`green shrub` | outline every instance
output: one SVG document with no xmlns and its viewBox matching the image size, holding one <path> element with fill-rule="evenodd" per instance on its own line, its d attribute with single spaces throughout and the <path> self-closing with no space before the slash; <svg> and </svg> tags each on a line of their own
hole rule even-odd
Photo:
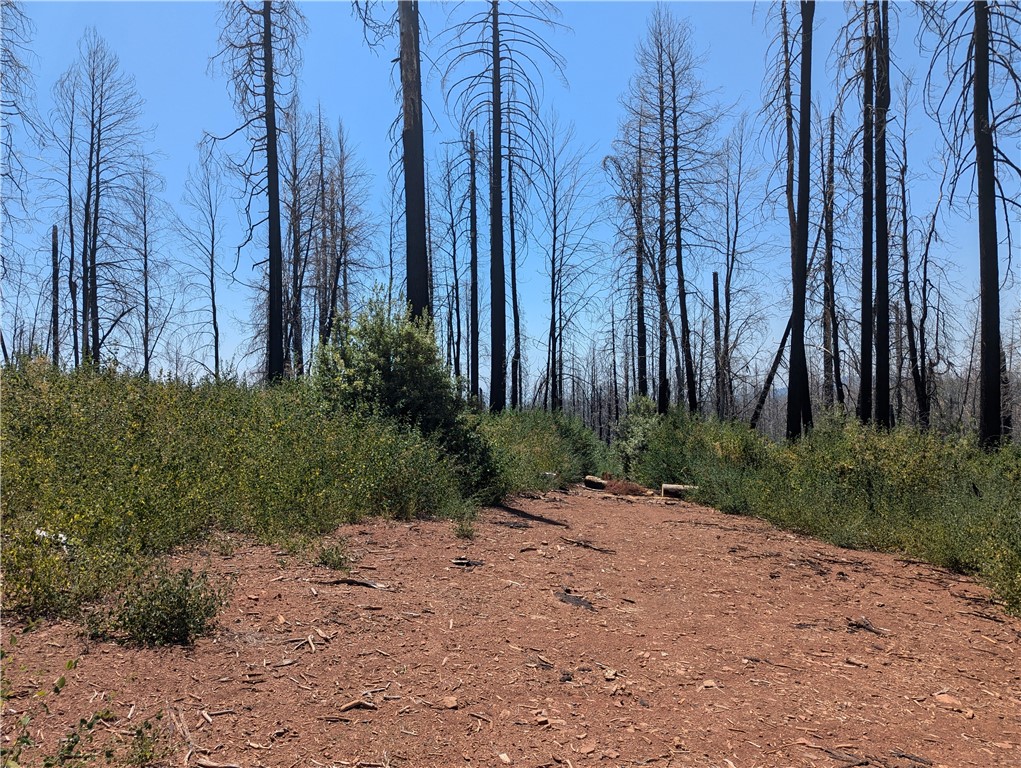
<svg viewBox="0 0 1021 768">
<path fill-rule="evenodd" d="M 188 568 L 175 574 L 160 567 L 150 571 L 124 591 L 110 618 L 110 628 L 128 642 L 144 646 L 189 645 L 208 632 L 224 601 L 223 593 L 212 586 L 206 574 L 196 574 Z"/>
<path fill-rule="evenodd" d="M 395 421 L 419 432 L 437 444 L 448 456 L 448 465 L 455 473 L 461 495 L 474 498 L 481 503 L 492 503 L 502 495 L 496 466 L 490 446 L 480 433 L 478 419 L 471 414 L 468 403 L 458 392 L 443 362 L 429 320 L 413 320 L 406 305 L 391 312 L 386 303 L 376 297 L 349 328 L 342 329 L 331 344 L 320 350 L 313 378 L 314 386 L 330 409 L 369 415 Z"/>
<path fill-rule="evenodd" d="M 345 571 L 349 569 L 350 565 L 350 558 L 346 546 L 343 543 L 322 547 L 319 551 L 317 559 L 318 564 L 331 569 Z"/>
<path fill-rule="evenodd" d="M 1 390 L 4 421 L 0 442 L 2 567 L 4 608 L 23 617 L 75 616 L 81 607 L 123 587 L 132 573 L 178 546 L 201 540 L 213 530 L 241 533 L 276 542 L 328 532 L 343 522 L 374 515 L 402 518 L 424 515 L 455 516 L 464 511 L 464 458 L 449 456 L 440 444 L 415 429 L 375 414 L 328 408 L 316 388 L 302 381 L 263 389 L 230 382 L 196 384 L 150 381 L 109 370 L 62 372 L 36 361 L 3 369 Z M 485 443 L 475 461 L 486 470 Z"/>
<path fill-rule="evenodd" d="M 651 433 L 656 428 L 658 421 L 655 403 L 647 397 L 639 397 L 629 403 L 626 412 L 617 425 L 615 430 L 613 446 L 620 460 L 623 474 L 635 480 L 643 471 L 638 464 L 647 459 L 646 453 Z"/>
<path fill-rule="evenodd" d="M 664 418 L 649 417 L 647 406 L 641 404 L 624 431 L 625 445 L 617 447 L 623 455 L 630 451 L 631 478 L 646 485 L 675 482 L 698 484 L 697 499 L 725 511 L 757 515 L 788 529 L 813 535 L 843 547 L 903 552 L 958 572 L 980 574 L 1013 612 L 1021 612 L 1021 446 L 1009 445 L 994 453 L 982 452 L 973 441 L 903 427 L 886 432 L 863 426 L 852 419 L 824 418 L 806 438 L 788 445 L 771 444 L 742 425 L 695 419 L 674 411 Z"/>
<path fill-rule="evenodd" d="M 482 423 L 482 430 L 494 448 L 500 469 L 501 485 L 504 494 L 529 490 L 544 490 L 580 480 L 585 474 L 601 471 L 606 462 L 606 450 L 591 431 L 584 426 L 579 419 L 559 413 L 540 411 L 507 411 L 486 416 Z"/>
</svg>

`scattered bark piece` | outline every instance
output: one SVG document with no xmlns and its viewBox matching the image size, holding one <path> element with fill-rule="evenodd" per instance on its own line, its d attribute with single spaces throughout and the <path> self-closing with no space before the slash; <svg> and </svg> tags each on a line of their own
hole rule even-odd
<svg viewBox="0 0 1021 768">
<path fill-rule="evenodd" d="M 560 538 L 565 542 L 571 545 L 591 550 L 605 554 L 616 554 L 616 551 L 611 549 L 600 547 L 585 539 L 573 539 L 561 536 Z"/>
<path fill-rule="evenodd" d="M 370 580 L 347 577 L 333 579 L 316 581 L 315 583 L 325 585 L 343 585 L 358 586 L 372 589 L 387 590 L 390 588 L 384 583 Z"/>
<path fill-rule="evenodd" d="M 456 696 L 445 696 L 441 701 L 442 706 L 447 709 L 455 710 L 459 708 L 459 702 Z"/>
<path fill-rule="evenodd" d="M 867 631 L 880 636 L 883 636 L 891 634 L 890 630 L 876 627 L 872 624 L 870 620 L 863 616 L 856 618 L 847 618 L 848 632 L 854 632 L 860 630 Z"/>
<path fill-rule="evenodd" d="M 242 768 L 238 765 L 233 763 L 219 763 L 200 756 L 195 759 L 195 764 L 201 768 Z"/>
<path fill-rule="evenodd" d="M 890 751 L 891 756 L 897 758 L 901 758 L 920 765 L 930 766 L 934 765 L 933 761 L 921 756 L 904 752 L 898 749 Z"/>
<path fill-rule="evenodd" d="M 364 699 L 356 699 L 346 703 L 340 707 L 338 711 L 344 712 L 356 709 L 377 710 L 378 706 L 372 702 Z"/>
<path fill-rule="evenodd" d="M 593 604 L 585 598 L 578 595 L 571 594 L 565 590 L 554 593 L 558 600 L 565 603 L 586 609 L 593 612 L 596 610 Z"/>
</svg>

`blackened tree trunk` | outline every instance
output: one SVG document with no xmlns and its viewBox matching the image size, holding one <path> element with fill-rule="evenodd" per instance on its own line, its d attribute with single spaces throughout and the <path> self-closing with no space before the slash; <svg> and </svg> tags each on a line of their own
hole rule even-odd
<svg viewBox="0 0 1021 768">
<path fill-rule="evenodd" d="M 57 226 L 53 224 L 51 232 L 51 360 L 54 367 L 59 366 L 60 345 L 59 322 L 59 288 L 60 276 L 58 231 Z"/>
<path fill-rule="evenodd" d="M 834 123 L 835 117 L 832 113 L 829 118 L 829 155 L 824 167 L 823 229 L 824 237 L 823 292 L 823 314 L 822 318 L 823 342 L 823 404 L 828 409 L 832 409 L 835 401 L 834 360 L 833 350 L 834 340 L 833 316 L 834 312 L 833 243 L 834 151 Z"/>
<path fill-rule="evenodd" d="M 520 317 L 517 287 L 517 271 L 516 267 L 517 251 L 514 189 L 513 154 L 508 152 L 508 219 L 510 246 L 510 282 L 513 330 L 513 344 L 511 362 L 511 409 L 517 409 L 521 407 L 521 348 Z"/>
<path fill-rule="evenodd" d="M 980 287 L 980 372 L 979 395 L 979 442 L 986 448 L 999 445 L 1003 431 L 1000 362 L 1000 321 L 994 142 L 990 111 L 990 71 L 989 6 L 985 0 L 974 0 L 974 28 L 972 45 L 974 53 L 973 99 L 978 205 Z"/>
<path fill-rule="evenodd" d="M 892 426 L 890 382 L 890 318 L 889 295 L 889 237 L 887 179 L 887 123 L 890 104 L 890 61 L 888 23 L 889 3 L 876 0 L 873 4 L 876 14 L 876 106 L 874 118 L 875 124 L 875 221 L 876 231 L 875 324 L 875 423 L 884 429 Z"/>
<path fill-rule="evenodd" d="M 907 159 L 906 130 L 902 135 L 902 146 L 903 160 L 899 175 L 901 222 L 902 283 L 905 325 L 908 350 L 908 361 L 916 402 L 918 423 L 923 428 L 928 428 L 930 420 L 930 409 L 924 359 L 919 358 L 919 345 L 915 330 L 913 302 L 911 294 L 909 243 L 909 223 L 906 181 L 908 164 Z"/>
<path fill-rule="evenodd" d="M 470 397 L 479 398 L 479 320 L 478 281 L 479 277 L 478 260 L 477 190 L 477 156 L 474 130 L 469 134 L 469 237 L 470 259 L 469 358 Z"/>
<path fill-rule="evenodd" d="M 874 194 L 873 181 L 873 98 L 874 84 L 873 39 L 870 34 L 869 15 L 867 7 L 863 12 L 864 53 L 863 130 L 862 213 L 861 296 L 860 319 L 861 328 L 860 351 L 860 376 L 858 406 L 858 414 L 862 423 L 868 423 L 872 417 L 873 394 L 873 231 Z"/>
<path fill-rule="evenodd" d="M 266 379 L 272 382 L 284 377 L 283 296 L 283 269 L 277 141 L 276 110 L 273 58 L 273 36 L 272 9 L 270 0 L 265 0 L 263 4 L 263 31 L 262 48 L 265 109 L 269 251 L 268 265 L 267 340 Z"/>
<path fill-rule="evenodd" d="M 657 111 L 658 144 L 656 160 L 659 172 L 656 206 L 658 213 L 657 227 L 656 282 L 656 291 L 658 306 L 657 371 L 657 413 L 664 414 L 669 410 L 670 394 L 667 359 L 668 329 L 668 307 L 666 295 L 667 227 L 667 148 L 665 58 L 662 46 L 657 44 L 657 91 L 656 95 Z"/>
<path fill-rule="evenodd" d="M 400 46 L 400 66 L 403 112 L 403 129 L 402 133 L 407 261 L 407 297 L 413 318 L 431 313 L 429 289 L 429 275 L 427 250 L 424 146 L 420 56 L 419 7 L 418 0 L 399 0 L 398 7 Z"/>
<path fill-rule="evenodd" d="M 500 413 L 506 406 L 506 302 L 503 229 L 503 161 L 502 139 L 503 123 L 502 101 L 501 54 L 498 0 L 491 0 L 492 85 L 491 106 L 491 136 L 492 142 L 490 192 L 490 234 L 491 254 L 490 271 L 491 293 L 491 351 L 490 410 Z"/>
<path fill-rule="evenodd" d="M 639 122 L 637 156 L 635 172 L 636 176 L 635 182 L 636 200 L 634 212 L 636 234 L 635 275 L 637 357 L 637 382 L 639 397 L 647 397 L 649 392 L 647 359 L 648 353 L 647 330 L 645 312 L 645 279 L 646 241 L 644 223 L 643 133 L 641 121 Z"/>
<path fill-rule="evenodd" d="M 815 5 L 814 0 L 801 0 L 802 30 L 799 125 L 797 222 L 797 248 L 792 260 L 792 323 L 789 386 L 787 409 L 787 438 L 796 439 L 812 427 L 812 418 L 805 341 L 807 285 L 808 226 L 810 194 L 811 154 L 811 82 L 813 23 Z"/>
<path fill-rule="evenodd" d="M 715 270 L 712 275 L 713 307 L 714 361 L 715 403 L 717 417 L 722 420 L 726 418 L 723 353 L 721 333 L 721 312 L 719 282 L 719 273 Z"/>
<path fill-rule="evenodd" d="M 683 354 L 686 397 L 688 412 L 694 414 L 698 409 L 698 399 L 694 365 L 692 353 L 690 320 L 687 297 L 687 285 L 684 268 L 683 247 L 683 233 L 680 198 L 680 180 L 677 133 L 677 109 L 675 104 L 673 111 L 674 119 L 673 174 L 673 202 L 675 225 L 675 262 L 677 274 L 680 319 L 681 323 L 681 349 Z"/>
</svg>

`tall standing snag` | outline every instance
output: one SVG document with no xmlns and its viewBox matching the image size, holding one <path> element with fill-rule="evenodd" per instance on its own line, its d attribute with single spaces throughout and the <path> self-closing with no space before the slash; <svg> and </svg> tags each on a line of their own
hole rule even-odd
<svg viewBox="0 0 1021 768">
<path fill-rule="evenodd" d="M 398 6 L 403 125 L 402 136 L 405 201 L 407 296 L 413 317 L 431 315 L 428 260 L 427 254 L 425 174 L 419 28 L 419 4 L 417 0 L 400 0 Z"/>
<path fill-rule="evenodd" d="M 504 3 L 511 8 L 505 14 L 498 0 L 490 0 L 482 10 L 446 31 L 450 41 L 447 53 L 448 63 L 444 79 L 448 94 L 466 133 L 480 123 L 488 122 L 490 133 L 490 275 L 491 347 L 490 408 L 494 411 L 504 410 L 507 400 L 506 277 L 504 247 L 504 135 L 521 138 L 514 145 L 527 147 L 530 142 L 522 138 L 534 132 L 539 121 L 539 89 L 543 74 L 537 70 L 537 58 L 548 60 L 559 75 L 563 72 L 563 61 L 529 24 L 556 28 L 559 11 L 549 2 L 522 3 L 515 0 Z M 516 158 L 518 169 L 523 158 Z"/>
<path fill-rule="evenodd" d="M 299 38 L 305 30 L 305 20 L 296 4 L 288 0 L 254 2 L 250 0 L 227 0 L 221 7 L 220 51 L 214 56 L 228 78 L 235 107 L 243 123 L 227 136 L 213 138 L 220 141 L 241 132 L 250 140 L 251 147 L 242 160 L 234 162 L 244 181 L 248 199 L 246 207 L 248 230 L 244 245 L 251 241 L 255 228 L 264 223 L 268 226 L 266 345 L 266 380 L 273 381 L 284 376 L 283 263 L 278 157 L 277 102 L 279 96 L 288 93 L 287 83 L 293 78 L 300 63 Z M 252 208 L 256 197 L 266 196 L 267 212 L 264 218 L 253 221 Z M 264 156 L 265 164 L 260 166 L 258 158 Z"/>
<path fill-rule="evenodd" d="M 792 256 L 792 323 L 789 386 L 787 409 L 787 437 L 792 440 L 811 428 L 812 420 L 805 342 L 805 330 L 807 287 L 808 227 L 810 180 L 810 159 L 812 26 L 815 6 L 814 0 L 801 0 L 802 28 L 801 70 L 799 120 L 797 223 L 796 251 Z"/>
<path fill-rule="evenodd" d="M 969 180 L 973 167 L 977 184 L 980 298 L 980 369 L 978 426 L 980 443 L 987 448 L 999 444 L 1004 430 L 1002 397 L 997 207 L 999 203 L 1008 241 L 1021 204 L 1016 193 L 1004 188 L 1009 176 L 1021 181 L 1021 165 L 1005 146 L 1004 138 L 1021 132 L 1021 7 L 1016 0 L 994 3 L 976 0 L 965 6 L 923 5 L 926 27 L 937 36 L 927 80 L 928 108 L 940 125 L 951 151 L 951 167 L 947 179 L 951 206 L 961 179 Z M 951 73 L 945 87 L 936 87 L 934 81 L 940 71 Z"/>
</svg>

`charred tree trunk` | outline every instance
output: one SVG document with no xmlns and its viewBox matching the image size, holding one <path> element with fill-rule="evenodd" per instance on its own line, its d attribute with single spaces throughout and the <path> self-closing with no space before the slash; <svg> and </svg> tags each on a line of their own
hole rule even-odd
<svg viewBox="0 0 1021 768">
<path fill-rule="evenodd" d="M 283 301 L 283 270 L 277 141 L 276 110 L 273 59 L 273 39 L 272 6 L 270 0 L 265 0 L 263 4 L 263 27 L 262 50 L 265 103 L 269 254 L 268 261 L 267 342 L 266 379 L 271 382 L 281 379 L 284 374 Z"/>
<path fill-rule="evenodd" d="M 874 86 L 873 39 L 869 31 L 869 14 L 867 8 L 863 11 L 864 53 L 862 206 L 861 306 L 860 311 L 861 334 L 860 345 L 860 378 L 858 404 L 858 414 L 862 423 L 869 423 L 872 417 L 873 403 L 873 223 L 874 202 L 873 173 L 873 96 Z"/>
<path fill-rule="evenodd" d="M 801 0 L 802 24 L 801 71 L 799 117 L 798 182 L 797 215 L 797 246 L 792 265 L 792 295 L 793 299 L 790 364 L 787 412 L 787 438 L 792 439 L 799 437 L 812 427 L 812 418 L 805 341 L 807 285 L 808 237 L 811 162 L 811 79 L 814 0 Z"/>
<path fill-rule="evenodd" d="M 835 174 L 835 115 L 829 117 L 829 147 L 826 168 L 826 180 L 824 210 L 824 289 L 823 312 L 824 354 L 824 400 L 827 407 L 833 408 L 835 395 L 837 404 L 844 406 L 844 394 L 840 371 L 839 332 L 836 308 L 835 285 L 833 267 L 834 239 Z"/>
<path fill-rule="evenodd" d="M 974 0 L 974 29 L 972 45 L 974 55 L 973 98 L 978 208 L 980 279 L 980 373 L 979 396 L 979 441 L 984 447 L 991 448 L 999 444 L 1003 433 L 1002 412 L 1002 390 L 1000 366 L 1000 321 L 995 166 L 993 131 L 990 115 L 990 71 L 989 8 L 986 0 Z"/>
<path fill-rule="evenodd" d="M 425 172 L 420 60 L 419 11 L 418 0 L 399 0 L 398 7 L 400 45 L 400 65 L 403 113 L 403 129 L 402 133 L 406 237 L 407 299 L 410 305 L 412 316 L 417 318 L 431 313 L 430 301 L 426 227 Z"/>
<path fill-rule="evenodd" d="M 513 330 L 513 343 L 511 363 L 511 409 L 517 409 L 521 407 L 521 351 L 520 316 L 517 287 L 517 272 L 516 268 L 517 254 L 515 223 L 513 159 L 512 153 L 508 152 L 508 205 L 510 249 L 510 282 Z"/>
<path fill-rule="evenodd" d="M 887 182 L 887 123 L 890 104 L 890 64 L 888 23 L 889 3 L 876 1 L 872 4 L 876 12 L 876 61 L 875 160 L 876 249 L 875 316 L 875 422 L 880 428 L 892 427 L 890 383 L 890 318 L 889 295 L 889 236 Z"/>
<path fill-rule="evenodd" d="M 477 156 L 474 130 L 469 134 L 469 234 L 470 262 L 469 355 L 469 374 L 471 397 L 474 399 L 479 397 L 479 352 L 478 249 L 477 201 Z"/>
<path fill-rule="evenodd" d="M 490 231 L 491 253 L 490 273 L 491 291 L 491 351 L 490 409 L 494 412 L 503 411 L 506 405 L 506 302 L 503 229 L 503 160 L 502 137 L 503 126 L 501 64 L 501 47 L 498 0 L 491 1 L 492 54 L 491 136 L 492 142 L 490 192 Z"/>
<path fill-rule="evenodd" d="M 643 144 L 642 125 L 639 121 L 635 190 L 636 194 L 635 216 L 636 236 L 635 275 L 636 310 L 637 362 L 637 388 L 640 397 L 647 397 L 649 392 L 647 360 L 648 348 L 645 312 L 645 278 L 646 244 L 644 225 L 644 201 Z"/>
</svg>

